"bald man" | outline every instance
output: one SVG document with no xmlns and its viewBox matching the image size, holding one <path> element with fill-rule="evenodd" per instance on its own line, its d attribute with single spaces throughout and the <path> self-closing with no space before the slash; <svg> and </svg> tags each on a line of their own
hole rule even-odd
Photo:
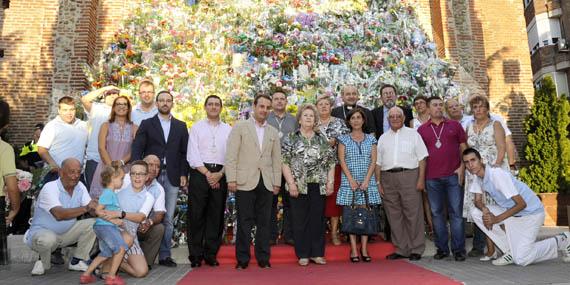
<svg viewBox="0 0 570 285">
<path fill-rule="evenodd" d="M 39 253 L 40 259 L 34 265 L 31 275 L 43 275 L 51 266 L 51 253 L 58 248 L 62 248 L 77 243 L 77 247 L 74 252 L 67 269 L 77 271 L 84 271 L 89 267 L 86 263 L 96 238 L 93 228 L 95 219 L 85 219 L 77 221 L 77 217 L 89 212 L 93 213 L 97 205 L 97 201 L 92 200 L 85 186 L 79 182 L 82 168 L 81 164 L 76 158 L 68 158 L 63 161 L 59 170 L 59 178 L 44 185 L 39 194 L 30 228 L 24 236 L 25 243 L 33 250 Z"/>
</svg>

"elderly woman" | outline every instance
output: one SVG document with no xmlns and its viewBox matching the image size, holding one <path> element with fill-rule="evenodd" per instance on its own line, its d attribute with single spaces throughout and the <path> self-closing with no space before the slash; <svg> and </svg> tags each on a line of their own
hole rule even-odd
<svg viewBox="0 0 570 285">
<path fill-rule="evenodd" d="M 430 118 L 429 113 L 429 111 L 427 107 L 427 97 L 423 96 L 424 95 L 419 95 L 414 98 L 413 103 L 416 113 L 416 115 L 412 121 L 411 127 L 417 130 L 418 128 Z"/>
<path fill-rule="evenodd" d="M 349 131 L 344 121 L 338 118 L 331 116 L 331 112 L 333 103 L 333 98 L 328 95 L 322 95 L 317 98 L 316 106 L 319 114 L 318 127 L 320 132 L 326 139 L 335 152 L 335 160 L 336 158 L 337 138 L 341 135 L 347 134 Z M 335 169 L 334 190 L 333 194 L 327 197 L 325 209 L 325 216 L 330 219 L 332 244 L 337 245 L 341 244 L 339 237 L 339 218 L 341 215 L 342 208 L 336 204 L 336 200 L 341 178 L 341 168 L 337 161 Z"/>
<path fill-rule="evenodd" d="M 490 105 L 488 100 L 485 96 L 477 95 L 470 99 L 469 104 L 474 117 L 474 121 L 468 124 L 466 131 L 467 135 L 467 142 L 469 146 L 479 151 L 482 158 L 482 162 L 489 166 L 502 168 L 507 171 L 509 171 L 508 161 L 505 157 L 506 150 L 505 131 L 499 122 L 492 119 L 489 112 Z M 464 202 L 464 216 L 469 222 L 473 222 L 469 213 L 474 204 L 474 199 L 483 199 L 482 195 L 478 194 L 475 196 L 469 191 L 465 191 Z M 492 259 L 497 256 L 493 243 L 488 237 L 487 239 L 487 250 L 486 255 L 481 258 L 482 261 L 487 261 Z M 466 172 L 466 190 L 472 184 L 473 176 Z M 476 230 L 474 233 L 474 239 L 482 240 L 483 232 Z M 495 204 L 493 199 L 488 194 L 485 198 L 485 205 Z"/>
<path fill-rule="evenodd" d="M 325 220 L 324 216 L 325 202 L 325 196 L 333 193 L 335 159 L 334 152 L 325 136 L 315 131 L 317 116 L 317 111 L 314 105 L 302 105 L 297 114 L 297 120 L 300 126 L 299 130 L 289 134 L 283 143 L 282 149 L 283 159 L 283 174 L 287 183 L 287 189 L 290 196 L 293 234 L 295 242 L 295 251 L 300 266 L 307 266 L 309 261 L 319 264 L 327 264 L 324 257 L 325 245 Z"/>
<path fill-rule="evenodd" d="M 339 143 L 338 148 L 338 156 L 342 171 L 342 176 L 341 183 L 337 199 L 337 204 L 346 207 L 352 206 L 353 196 L 356 195 L 355 204 L 362 205 L 366 204 L 364 197 L 366 195 L 357 195 L 355 191 L 367 191 L 368 201 L 368 205 L 376 205 L 380 204 L 380 196 L 378 186 L 374 174 L 377 156 L 377 141 L 373 135 L 367 134 L 366 117 L 364 110 L 361 108 L 354 108 L 347 116 L 346 123 L 351 131 L 350 134 L 340 136 L 338 139 Z M 371 260 L 367 250 L 368 236 L 364 235 L 361 236 L 361 243 L 360 256 L 357 249 L 356 234 L 349 233 L 351 246 L 350 259 L 353 262 L 359 262 L 361 255 L 363 262 L 370 262 Z"/>
</svg>

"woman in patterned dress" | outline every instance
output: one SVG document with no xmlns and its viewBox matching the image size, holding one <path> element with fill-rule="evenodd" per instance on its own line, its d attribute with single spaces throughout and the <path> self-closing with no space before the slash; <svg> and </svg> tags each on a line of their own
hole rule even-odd
<svg viewBox="0 0 570 285">
<path fill-rule="evenodd" d="M 100 195 L 103 188 L 101 184 L 100 175 L 105 166 L 110 166 L 114 160 L 124 166 L 129 162 L 131 153 L 131 146 L 138 127 L 131 122 L 131 102 L 126 96 L 119 96 L 113 101 L 112 110 L 109 120 L 101 126 L 98 138 L 99 140 L 99 152 L 101 159 L 94 173 L 90 189 L 90 195 L 93 199 L 97 199 Z M 124 173 L 128 173 L 128 168 L 123 166 Z"/>
<path fill-rule="evenodd" d="M 505 132 L 499 121 L 492 120 L 489 113 L 489 102 L 485 96 L 478 95 L 471 98 L 469 104 L 475 120 L 469 124 L 466 131 L 468 137 L 467 142 L 470 147 L 474 148 L 480 152 L 482 158 L 482 162 L 492 167 L 500 167 L 509 172 L 508 161 L 505 156 L 506 152 Z M 474 176 L 466 172 L 466 184 L 464 196 L 464 217 L 466 217 L 468 222 L 474 222 L 469 213 L 474 204 L 474 195 L 468 190 L 474 178 Z M 480 260 L 487 261 L 496 257 L 496 254 L 493 242 L 487 236 L 486 240 L 487 246 L 487 252 Z M 485 199 L 484 204 L 491 205 L 495 204 L 494 200 L 488 195 L 485 195 Z M 484 234 L 480 231 L 473 234 Z"/>
<path fill-rule="evenodd" d="M 338 156 L 342 171 L 341 183 L 337 198 L 337 204 L 347 208 L 352 204 L 353 196 L 356 195 L 355 202 L 355 204 L 364 205 L 365 203 L 364 195 L 356 194 L 357 190 L 367 191 L 369 205 L 376 205 L 380 204 L 380 196 L 378 187 L 374 174 L 377 152 L 377 141 L 373 135 L 366 134 L 366 117 L 362 108 L 354 108 L 347 116 L 346 123 L 351 131 L 350 134 L 340 136 L 338 139 L 339 143 L 338 148 Z M 357 249 L 356 235 L 349 233 L 351 246 L 350 259 L 353 262 L 360 262 L 359 253 Z M 360 254 L 364 262 L 370 262 L 371 258 L 368 253 L 367 248 L 368 236 L 362 234 Z"/>
<path fill-rule="evenodd" d="M 339 221 L 341 214 L 342 208 L 336 204 L 337 193 L 340 187 L 341 174 L 342 170 L 336 158 L 337 143 L 337 138 L 341 135 L 347 134 L 349 131 L 344 121 L 338 118 L 331 116 L 331 111 L 333 103 L 332 97 L 328 95 L 322 95 L 317 98 L 316 106 L 319 114 L 318 127 L 321 134 L 324 135 L 330 145 L 335 153 L 335 168 L 334 193 L 326 198 L 325 217 L 330 218 L 331 232 L 331 237 L 333 245 L 340 245 L 341 243 L 339 236 Z"/>
<path fill-rule="evenodd" d="M 287 189 L 291 197 L 290 201 L 291 207 L 293 236 L 295 241 L 294 245 L 299 265 L 307 266 L 310 260 L 317 264 L 327 264 L 324 258 L 325 244 L 325 196 L 333 193 L 334 176 L 335 154 L 324 135 L 319 132 L 315 131 L 317 124 L 317 111 L 314 105 L 309 104 L 301 107 L 297 114 L 297 120 L 300 126 L 299 130 L 289 134 L 282 144 L 283 166 L 283 174 L 287 183 Z"/>
</svg>

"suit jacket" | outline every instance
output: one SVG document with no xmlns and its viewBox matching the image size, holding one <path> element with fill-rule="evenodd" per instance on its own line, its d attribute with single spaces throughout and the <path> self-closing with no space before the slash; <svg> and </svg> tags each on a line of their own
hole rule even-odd
<svg viewBox="0 0 570 285">
<path fill-rule="evenodd" d="M 384 111 L 383 106 L 382 106 L 375 108 L 372 112 L 376 126 L 376 130 L 375 134 L 377 140 L 384 132 L 383 128 L 384 128 L 383 122 L 384 116 Z M 399 106 L 404 112 L 405 119 L 404 121 L 404 125 L 408 127 L 410 127 L 411 122 L 413 119 L 413 113 L 411 108 Z"/>
<path fill-rule="evenodd" d="M 253 119 L 237 122 L 230 133 L 227 144 L 225 164 L 225 173 L 227 178 L 227 182 L 237 182 L 237 190 L 246 191 L 251 191 L 257 187 L 261 174 L 263 179 L 264 185 L 267 190 L 272 191 L 274 186 L 281 186 L 282 166 L 280 140 L 277 130 L 268 124 L 265 128 L 261 152 Z"/>
<path fill-rule="evenodd" d="M 188 176 L 189 168 L 186 158 L 188 139 L 188 130 L 185 123 L 173 117 L 172 116 L 170 130 L 167 142 L 165 142 L 163 131 L 158 114 L 150 118 L 142 121 L 139 127 L 132 145 L 131 160 L 138 160 L 142 159 L 146 156 L 152 154 L 156 155 L 161 160 L 161 168 L 164 167 L 164 158 L 166 158 L 166 166 L 169 182 L 176 187 L 180 186 L 180 176 Z"/>
<path fill-rule="evenodd" d="M 371 134 L 376 132 L 376 125 L 371 111 L 365 107 L 361 106 L 356 106 L 364 110 L 366 118 L 367 133 Z M 348 115 L 350 111 L 347 109 L 345 105 L 337 107 L 336 107 L 332 109 L 331 114 L 333 117 L 337 117 L 345 122 L 346 118 L 346 115 Z"/>
</svg>

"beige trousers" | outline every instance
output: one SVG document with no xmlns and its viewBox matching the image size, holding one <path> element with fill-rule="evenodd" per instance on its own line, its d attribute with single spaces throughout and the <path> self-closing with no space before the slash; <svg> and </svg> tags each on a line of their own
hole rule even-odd
<svg viewBox="0 0 570 285">
<path fill-rule="evenodd" d="M 59 235 L 50 230 L 45 229 L 37 232 L 32 236 L 32 250 L 38 252 L 45 270 L 51 269 L 51 253 L 58 248 L 62 248 L 77 243 L 77 246 L 74 252 L 73 257 L 84 260 L 88 260 L 90 256 L 90 252 L 94 244 L 96 237 L 92 227 L 95 222 L 95 218 L 78 220 L 66 233 Z"/>
</svg>

